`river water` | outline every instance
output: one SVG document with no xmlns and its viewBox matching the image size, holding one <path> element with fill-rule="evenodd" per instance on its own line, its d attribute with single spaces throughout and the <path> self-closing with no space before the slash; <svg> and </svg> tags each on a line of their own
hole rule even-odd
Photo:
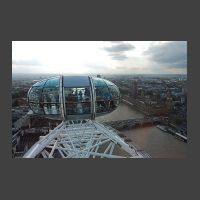
<svg viewBox="0 0 200 200">
<path fill-rule="evenodd" d="M 111 113 L 107 114 L 103 116 L 98 117 L 95 119 L 99 122 L 113 121 L 129 119 L 140 118 L 144 117 L 145 116 L 141 113 L 135 110 L 130 106 L 125 104 L 126 103 L 121 103 L 117 109 Z"/>
<path fill-rule="evenodd" d="M 155 126 L 148 126 L 150 127 L 135 128 L 135 129 L 120 131 L 121 132 L 128 138 L 132 140 L 132 144 L 136 146 L 139 149 L 145 150 L 151 157 L 156 158 L 187 158 L 187 143 L 184 142 L 179 140 L 172 135 L 168 133 L 162 131 Z M 137 111 L 132 107 L 124 103 L 121 103 L 119 107 L 114 111 L 111 113 L 104 116 L 98 117 L 95 119 L 100 122 L 111 121 L 127 119 L 134 118 L 141 118 L 145 116 L 141 113 Z"/>
</svg>

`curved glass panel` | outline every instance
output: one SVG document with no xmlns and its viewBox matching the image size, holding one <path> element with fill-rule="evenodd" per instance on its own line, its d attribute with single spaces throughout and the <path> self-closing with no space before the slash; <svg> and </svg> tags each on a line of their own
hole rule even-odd
<svg viewBox="0 0 200 200">
<path fill-rule="evenodd" d="M 59 104 L 48 103 L 44 103 L 44 110 L 45 114 L 60 114 L 60 108 Z"/>
<path fill-rule="evenodd" d="M 46 80 L 42 80 L 34 84 L 33 86 L 44 86 L 44 84 L 45 84 L 47 80 L 45 79 Z"/>
<path fill-rule="evenodd" d="M 110 101 L 96 101 L 96 112 L 99 113 L 105 112 L 109 112 L 109 107 Z"/>
<path fill-rule="evenodd" d="M 91 108 L 93 107 L 92 94 L 93 91 L 96 98 L 95 104 L 96 114 L 105 114 L 111 112 L 117 108 L 119 104 L 120 94 L 119 90 L 117 86 L 111 82 L 100 78 L 92 78 L 84 76 L 83 77 L 75 76 L 70 77 L 65 76 L 63 80 L 63 84 L 61 88 L 63 88 L 63 97 L 61 102 L 60 96 L 60 77 L 55 77 L 50 79 L 46 79 L 34 84 L 30 90 L 28 94 L 29 104 L 34 113 L 38 114 L 55 115 L 61 114 L 61 107 L 60 103 L 63 101 L 64 115 L 76 115 L 93 114 L 90 112 L 93 112 Z M 94 92 L 92 89 L 89 79 L 93 82 L 94 86 Z"/>
<path fill-rule="evenodd" d="M 48 79 L 46 82 L 45 87 L 55 87 L 59 88 L 59 78 L 51 78 L 53 79 Z"/>
<path fill-rule="evenodd" d="M 109 100 L 110 98 L 110 94 L 107 86 L 103 87 L 97 87 L 95 88 L 96 94 L 96 99 L 97 101 L 102 100 Z"/>
<path fill-rule="evenodd" d="M 96 96 L 96 112 L 99 113 L 104 113 L 113 111 L 118 105 L 119 104 L 115 101 L 112 100 L 119 100 L 120 96 L 119 90 L 118 90 L 117 86 L 113 83 L 107 80 L 99 78 L 93 78 L 95 88 Z"/>
<path fill-rule="evenodd" d="M 111 94 L 111 99 L 119 99 L 120 98 L 120 94 L 118 88 L 114 85 L 110 86 L 108 86 L 109 90 Z"/>
<path fill-rule="evenodd" d="M 105 83 L 109 86 L 115 85 L 115 84 L 109 81 L 104 79 Z"/>
<path fill-rule="evenodd" d="M 43 91 L 43 99 L 44 103 L 59 103 L 59 88 L 49 88 L 45 87 Z"/>
<path fill-rule="evenodd" d="M 43 105 L 42 104 L 34 103 L 29 103 L 30 107 L 35 114 L 44 114 L 43 107 Z"/>
<path fill-rule="evenodd" d="M 93 82 L 95 87 L 101 86 L 106 87 L 106 84 L 104 80 L 100 78 L 93 78 Z"/>
<path fill-rule="evenodd" d="M 28 95 L 30 108 L 32 109 L 34 113 L 39 114 L 51 114 L 49 115 L 56 114 L 60 114 L 59 94 L 59 78 L 56 77 L 56 78 L 42 80 L 35 84 L 34 85 L 31 89 Z"/>
<path fill-rule="evenodd" d="M 44 110 L 45 114 L 53 115 L 55 114 L 59 114 L 61 113 L 60 109 L 59 98 L 59 84 L 60 82 L 58 77 L 56 78 L 48 79 L 46 82 L 45 86 L 44 84 L 43 94 Z"/>
<path fill-rule="evenodd" d="M 29 93 L 29 100 L 30 102 L 34 102 L 38 103 L 41 102 L 42 91 L 42 87 L 32 87 Z"/>
</svg>

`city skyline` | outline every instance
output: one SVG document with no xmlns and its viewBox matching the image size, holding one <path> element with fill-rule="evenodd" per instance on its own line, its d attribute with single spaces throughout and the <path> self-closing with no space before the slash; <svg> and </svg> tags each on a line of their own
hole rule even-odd
<svg viewBox="0 0 200 200">
<path fill-rule="evenodd" d="M 53 133 L 49 130 L 54 130 L 62 121 L 63 117 L 67 117 L 68 122 L 76 118 L 79 122 L 90 119 L 90 117 L 94 117 L 94 123 L 99 123 L 117 131 L 113 133 L 121 137 L 129 145 L 135 145 L 141 150 L 149 157 L 156 158 L 185 158 L 187 149 L 187 77 L 179 75 L 177 76 L 157 76 L 111 75 L 100 78 L 88 76 L 73 76 L 51 77 L 48 75 L 32 75 L 22 76 L 14 76 L 12 84 L 12 154 L 13 158 L 26 157 L 63 157 L 63 153 L 59 156 L 57 151 L 60 147 L 55 151 L 57 143 L 52 144 L 55 148 L 50 152 L 48 147 L 41 154 L 33 156 L 31 152 L 37 145 L 40 138 Z M 86 87 L 82 85 L 83 80 L 88 80 L 88 78 L 93 81 L 95 88 L 90 90 L 95 94 L 86 93 Z M 91 154 L 91 157 L 98 156 L 102 156 L 102 150 L 97 154 Z M 94 106 L 91 106 L 91 101 L 95 106 L 95 110 L 91 110 Z M 91 99 L 90 97 L 95 97 L 95 103 Z M 58 98 L 59 93 L 65 95 Z M 58 137 L 54 142 L 61 140 Z M 85 134 L 85 130 L 81 129 L 83 134 Z M 60 83 L 60 87 L 56 87 L 58 83 Z M 122 152 L 117 156 L 123 156 Z M 103 156 L 111 157 L 111 154 Z M 70 139 L 67 137 L 66 143 Z M 103 78 L 106 85 L 103 84 Z M 78 126 L 83 124 L 78 124 L 74 122 Z M 106 149 L 111 147 L 107 145 Z M 119 91 L 120 93 L 120 102 L 119 99 Z M 69 87 L 72 83 L 73 87 Z M 86 81 L 85 84 L 90 83 Z"/>
<path fill-rule="evenodd" d="M 12 41 L 12 73 L 33 73 L 72 74 L 98 74 L 96 73 L 105 74 L 187 74 L 187 41 Z"/>
</svg>

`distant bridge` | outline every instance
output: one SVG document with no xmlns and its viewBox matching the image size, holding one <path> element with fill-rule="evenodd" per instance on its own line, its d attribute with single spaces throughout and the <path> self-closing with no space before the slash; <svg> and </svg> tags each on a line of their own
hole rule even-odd
<svg viewBox="0 0 200 200">
<path fill-rule="evenodd" d="M 102 124 L 108 125 L 118 130 L 127 129 L 129 129 L 143 126 L 147 125 L 151 125 L 161 122 L 163 118 L 161 117 L 153 117 L 149 118 L 139 118 L 133 119 L 121 120 L 105 122 Z"/>
</svg>

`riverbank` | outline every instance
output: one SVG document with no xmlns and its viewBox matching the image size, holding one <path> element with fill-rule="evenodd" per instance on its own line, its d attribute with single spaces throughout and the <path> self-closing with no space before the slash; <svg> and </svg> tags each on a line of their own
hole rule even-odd
<svg viewBox="0 0 200 200">
<path fill-rule="evenodd" d="M 187 148 L 187 143 L 185 143 L 177 139 L 172 135 L 164 132 L 160 130 L 154 125 L 155 126 L 142 127 L 128 130 L 124 130 L 120 131 L 123 135 L 125 140 L 129 143 L 134 145 L 138 149 L 142 149 L 148 153 L 152 158 L 176 158 L 174 159 L 181 158 L 187 158 L 187 153 L 188 155 Z"/>
<path fill-rule="evenodd" d="M 132 119 L 140 118 L 144 118 L 145 116 L 144 114 L 140 113 L 140 112 L 133 109 L 133 107 L 122 102 L 121 102 L 118 108 L 114 111 L 110 113 L 103 116 L 97 117 L 96 116 L 96 121 L 101 122 L 99 123 L 105 122 L 121 120 Z"/>
<path fill-rule="evenodd" d="M 152 126 L 157 123 L 155 122 L 157 121 L 155 121 L 151 118 L 145 118 L 147 119 L 141 118 L 137 118 L 139 119 L 135 119 L 119 120 L 115 121 L 103 122 L 103 124 L 110 126 L 115 129 L 120 130 L 118 131 L 122 130 L 126 130 L 135 128 L 139 127 Z"/>
<path fill-rule="evenodd" d="M 187 144 L 182 141 L 178 140 L 175 136 L 165 132 L 164 132 L 156 127 L 156 125 L 153 125 L 155 124 L 143 127 L 142 126 L 131 128 L 131 125 L 129 130 L 126 129 L 126 130 L 122 128 L 120 131 L 121 135 L 125 139 L 127 143 L 133 144 L 135 146 L 139 149 L 142 149 L 146 151 L 153 158 L 187 158 Z M 131 106 L 121 102 L 120 106 L 116 110 L 109 114 L 96 118 L 96 120 L 102 123 L 103 122 L 113 123 L 117 124 L 117 121 L 122 120 L 122 121 L 131 119 L 131 120 L 139 118 L 141 119 L 145 119 L 145 115 L 137 111 Z M 121 126 L 120 124 L 119 127 Z"/>
</svg>

